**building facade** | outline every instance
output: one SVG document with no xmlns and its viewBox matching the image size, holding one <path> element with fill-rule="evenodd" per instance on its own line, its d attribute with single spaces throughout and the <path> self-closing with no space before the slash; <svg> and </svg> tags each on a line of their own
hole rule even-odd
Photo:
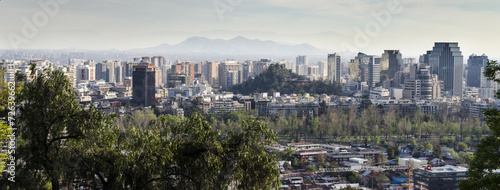
<svg viewBox="0 0 500 190">
<path fill-rule="evenodd" d="M 432 51 L 429 56 L 429 64 L 431 67 L 433 74 L 438 74 L 438 79 L 444 81 L 443 95 L 448 97 L 455 96 L 462 97 L 463 79 L 463 57 L 457 42 L 451 43 L 436 42 L 434 47 Z"/>
<path fill-rule="evenodd" d="M 146 106 L 151 106 L 155 105 L 155 86 L 156 77 L 155 79 L 156 69 L 154 65 L 139 65 L 133 67 L 133 101 L 140 105 Z"/>
</svg>

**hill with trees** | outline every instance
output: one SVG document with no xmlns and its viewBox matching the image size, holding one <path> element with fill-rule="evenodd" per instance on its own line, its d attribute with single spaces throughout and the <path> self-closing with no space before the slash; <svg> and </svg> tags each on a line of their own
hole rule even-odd
<svg viewBox="0 0 500 190">
<path fill-rule="evenodd" d="M 235 93 L 247 94 L 268 92 L 271 93 L 275 92 L 279 92 L 283 94 L 302 94 L 306 93 L 317 94 L 340 95 L 342 92 L 340 84 L 334 84 L 328 83 L 324 81 L 312 81 L 308 79 L 303 76 L 297 74 L 288 69 L 286 69 L 284 65 L 272 64 L 265 71 L 258 75 L 253 79 L 249 79 L 241 84 L 233 86 L 231 90 Z"/>
</svg>

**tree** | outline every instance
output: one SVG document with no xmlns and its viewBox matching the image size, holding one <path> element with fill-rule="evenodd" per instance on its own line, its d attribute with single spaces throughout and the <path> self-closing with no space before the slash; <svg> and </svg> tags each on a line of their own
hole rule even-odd
<svg viewBox="0 0 500 190">
<path fill-rule="evenodd" d="M 285 169 L 286 170 L 291 170 L 292 168 L 291 164 L 287 161 L 285 161 L 283 165 L 283 166 Z"/>
<path fill-rule="evenodd" d="M 306 170 L 310 171 L 315 172 L 318 170 L 316 166 L 312 165 L 308 165 L 306 168 Z"/>
<path fill-rule="evenodd" d="M 500 174 L 494 173 L 492 171 L 500 168 L 500 151 L 499 153 L 500 145 L 500 111 L 493 109 L 486 109 L 483 113 L 486 117 L 486 123 L 488 127 L 492 132 L 490 136 L 483 138 L 477 147 L 474 157 L 470 163 L 469 175 L 469 179 L 461 182 L 459 186 L 462 189 L 500 189 Z M 497 61 L 489 61 L 484 73 L 488 79 L 498 83 L 500 80 L 497 76 L 497 74 L 500 70 L 500 66 Z M 500 92 L 497 92 L 496 98 L 500 98 Z"/>
<path fill-rule="evenodd" d="M 440 145 L 436 146 L 434 146 L 433 149 L 433 156 L 436 158 L 442 159 L 442 150 Z"/>
<path fill-rule="evenodd" d="M 101 121 L 94 108 L 87 110 L 80 106 L 76 100 L 75 94 L 69 81 L 62 72 L 56 71 L 44 70 L 39 75 L 35 75 L 35 65 L 31 66 L 33 81 L 25 84 L 18 98 L 19 102 L 23 102 L 19 108 L 20 116 L 18 119 L 18 126 L 19 138 L 24 141 L 18 145 L 18 159 L 24 161 L 18 167 L 19 178 L 26 178 L 25 183 L 15 185 L 24 185 L 30 189 L 34 188 L 38 189 L 50 182 L 53 189 L 58 189 L 64 172 L 68 169 L 67 166 L 72 164 L 72 160 L 67 160 L 68 149 L 66 148 L 67 143 L 72 140 L 78 141 L 85 138 L 85 132 L 99 125 Z"/>
<path fill-rule="evenodd" d="M 459 149 L 464 150 L 468 149 L 468 147 L 466 143 L 462 142 L 460 142 L 460 144 L 459 142 L 457 146 L 458 148 Z"/>
<path fill-rule="evenodd" d="M 14 111 L 16 106 L 9 106 L 9 102 L 15 102 L 14 98 L 17 93 L 18 95 L 23 84 L 23 83 L 19 81 L 15 83 L 15 86 L 10 86 L 4 79 L 5 72 L 5 68 L 0 68 L 0 113 L 3 117 L 8 115 L 14 117 L 7 112 Z M 9 141 L 8 136 L 12 134 L 13 130 L 10 130 L 10 126 L 6 123 L 0 123 L 0 146 L 7 146 L 3 144 L 5 138 Z M 0 177 L 4 166 L 5 168 L 5 163 L 8 159 L 8 154 L 0 152 Z"/>
<path fill-rule="evenodd" d="M 433 145 L 428 141 L 424 144 L 424 148 L 427 150 L 433 150 Z"/>
</svg>

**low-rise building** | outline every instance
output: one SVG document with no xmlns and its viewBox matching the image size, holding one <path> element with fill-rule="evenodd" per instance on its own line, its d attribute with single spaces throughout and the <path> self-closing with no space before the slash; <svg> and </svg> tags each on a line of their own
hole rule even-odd
<svg viewBox="0 0 500 190">
<path fill-rule="evenodd" d="M 458 184 L 459 182 L 467 179 L 468 177 L 467 173 L 468 169 L 464 167 L 456 166 L 444 166 L 442 167 L 438 167 L 422 169 L 418 170 L 415 174 L 415 185 L 422 189 L 428 189 L 432 190 L 436 189 L 458 189 Z"/>
</svg>

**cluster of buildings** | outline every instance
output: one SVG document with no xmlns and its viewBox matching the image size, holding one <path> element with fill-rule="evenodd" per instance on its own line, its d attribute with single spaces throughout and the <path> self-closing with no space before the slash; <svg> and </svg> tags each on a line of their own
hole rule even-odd
<svg viewBox="0 0 500 190">
<path fill-rule="evenodd" d="M 302 142 L 300 143 L 289 143 L 285 145 L 276 144 L 267 146 L 268 149 L 274 151 L 286 151 L 290 149 L 294 150 L 293 156 L 295 160 L 299 160 L 301 164 L 318 166 L 320 157 L 330 164 L 314 172 L 296 168 L 285 167 L 287 161 L 282 161 L 278 163 L 281 170 L 281 177 L 282 185 L 280 189 L 286 190 L 297 189 L 340 189 L 350 186 L 357 189 L 372 189 L 374 183 L 373 180 L 380 180 L 377 189 L 421 189 L 458 189 L 459 182 L 468 179 L 468 167 L 461 165 L 457 165 L 455 160 L 444 152 L 443 155 L 447 161 L 429 157 L 414 158 L 407 156 L 415 151 L 427 152 L 411 147 L 398 147 L 401 151 L 400 157 L 397 162 L 384 160 L 379 157 L 384 156 L 388 156 L 386 150 L 369 148 L 369 145 L 359 145 L 347 143 L 339 144 L 318 144 Z M 349 181 L 345 178 L 339 177 L 344 176 L 345 172 L 356 172 L 363 179 L 356 181 Z M 379 178 L 380 175 L 387 176 L 387 179 Z M 330 163 L 336 163 L 335 168 Z M 443 147 L 443 150 L 450 149 Z"/>
<path fill-rule="evenodd" d="M 37 63 L 36 73 L 46 68 L 56 69 L 68 76 L 77 93 L 78 100 L 85 104 L 93 104 L 107 109 L 108 105 L 115 106 L 131 105 L 148 107 L 153 106 L 168 106 L 178 109 L 189 107 L 192 99 L 199 99 L 202 110 L 208 113 L 218 113 L 237 110 L 256 110 L 262 115 L 276 114 L 283 112 L 290 114 L 316 114 L 322 100 L 332 107 L 348 107 L 360 104 L 369 99 L 372 104 L 398 107 L 402 113 L 414 113 L 419 110 L 428 114 L 435 114 L 441 109 L 449 109 L 454 105 L 465 105 L 471 117 L 482 117 L 481 111 L 487 108 L 498 107 L 494 95 L 499 86 L 495 82 L 487 80 L 483 73 L 488 61 L 488 55 L 471 55 L 465 65 L 458 43 L 435 43 L 434 48 L 421 56 L 419 60 L 412 58 L 403 58 L 400 50 L 385 50 L 381 56 L 361 53 L 347 63 L 343 63 L 340 55 L 335 53 L 327 55 L 327 61 L 318 62 L 317 65 L 310 65 L 307 55 L 298 56 L 295 62 L 286 60 L 276 61 L 269 59 L 239 62 L 234 60 L 227 60 L 222 62 L 208 61 L 201 62 L 185 61 L 176 61 L 172 63 L 161 56 L 135 58 L 131 61 L 107 60 L 99 62 L 83 59 L 69 59 L 68 64 L 52 65 L 49 61 L 33 59 L 18 61 L 2 60 L 0 64 L 6 68 L 5 79 L 14 79 L 15 73 L 20 73 L 30 77 L 30 64 Z M 303 75 L 312 80 L 323 80 L 332 83 L 338 83 L 343 86 L 344 96 L 328 96 L 324 95 L 314 97 L 294 95 L 280 95 L 279 92 L 269 96 L 265 93 L 244 96 L 221 92 L 260 74 L 272 64 L 280 64 L 298 74 Z"/>
</svg>

